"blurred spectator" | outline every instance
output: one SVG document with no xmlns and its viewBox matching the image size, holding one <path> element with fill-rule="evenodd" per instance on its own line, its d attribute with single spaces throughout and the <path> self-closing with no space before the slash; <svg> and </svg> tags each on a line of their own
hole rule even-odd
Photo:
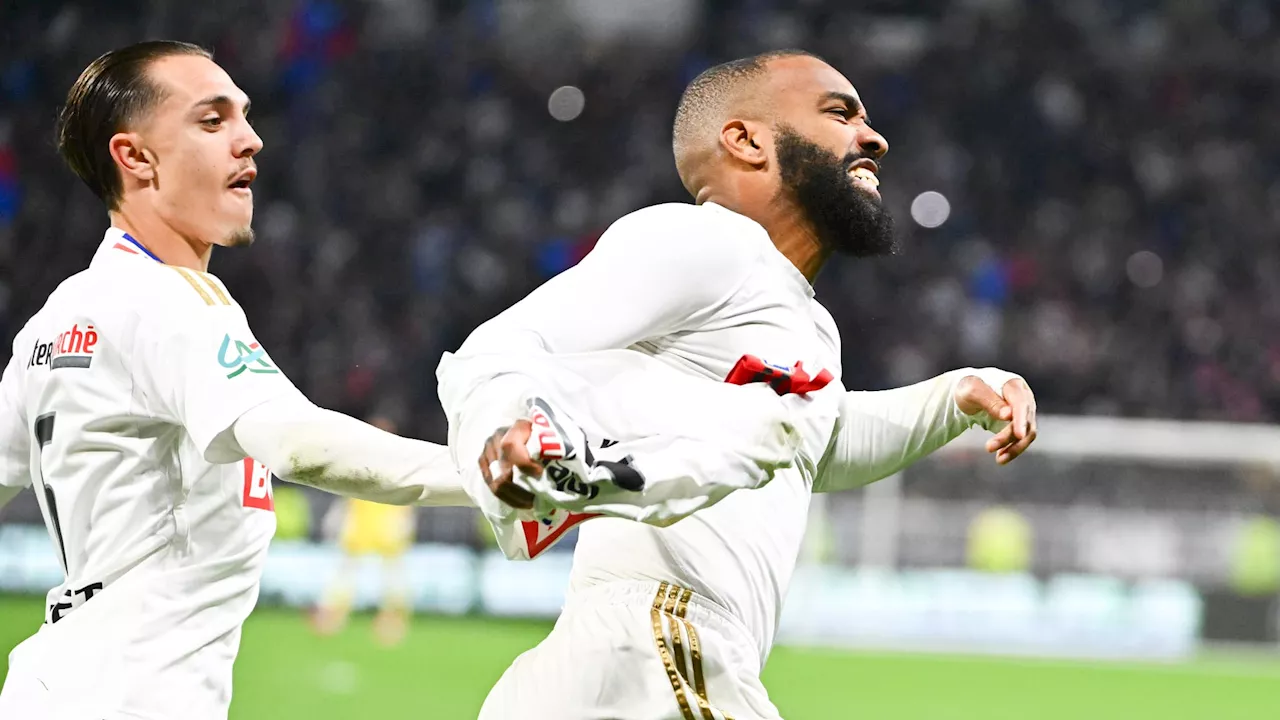
<svg viewBox="0 0 1280 720">
<path fill-rule="evenodd" d="M 800 46 L 826 56 L 854 82 L 893 149 L 885 163 L 883 192 L 898 218 L 907 252 L 887 261 L 835 261 L 819 281 L 820 296 L 844 328 L 846 385 L 857 389 L 898 385 L 959 365 L 996 363 L 1029 376 L 1044 412 L 1276 421 L 1280 409 L 1280 111 L 1280 12 L 1269 2 L 1155 3 L 1144 0 L 982 0 L 942 3 L 745 0 L 663 0 L 659 12 L 633 14 L 627 2 L 463 0 L 301 0 L 292 3 L 26 2 L 0 6 L 0 328 L 9 340 L 59 281 L 85 265 L 106 220 L 87 191 L 58 162 L 51 139 L 56 109 L 80 68 L 109 48 L 157 35 L 205 43 L 254 101 L 253 117 L 266 143 L 256 190 L 260 242 L 250 251 L 219 251 L 211 268 L 229 284 L 278 363 L 319 403 L 362 415 L 395 404 L 409 434 L 444 440 L 433 371 L 442 351 L 457 347 L 471 329 L 583 255 L 611 220 L 649 203 L 687 200 L 675 174 L 669 146 L 669 121 L 685 82 L 713 62 L 781 46 Z M 558 123 L 547 111 L 549 93 L 566 84 L 582 89 L 586 107 L 574 120 Z M 912 204 L 926 190 L 946 198 L 923 209 Z"/>
<path fill-rule="evenodd" d="M 996 506 L 985 509 L 974 518 L 968 527 L 967 563 L 970 568 L 981 571 L 997 573 L 1025 572 L 1030 566 L 1033 546 L 1032 528 L 1026 519 L 1013 508 Z"/>
</svg>

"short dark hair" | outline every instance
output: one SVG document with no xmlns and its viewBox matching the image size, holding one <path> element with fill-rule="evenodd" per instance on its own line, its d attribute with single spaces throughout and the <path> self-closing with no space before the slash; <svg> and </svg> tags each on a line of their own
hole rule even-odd
<svg viewBox="0 0 1280 720">
<path fill-rule="evenodd" d="M 59 114 L 56 131 L 58 151 L 72 171 L 112 210 L 118 209 L 123 189 L 122 179 L 109 150 L 110 138 L 136 121 L 164 98 L 163 90 L 148 75 L 147 70 L 152 62 L 165 57 L 177 55 L 196 55 L 212 59 L 212 52 L 202 47 L 184 42 L 161 40 L 142 42 L 108 52 L 88 65 L 71 88 Z"/>
<path fill-rule="evenodd" d="M 678 157 L 682 145 L 699 134 L 708 132 L 708 125 L 718 125 L 726 103 L 738 88 L 741 82 L 763 75 L 768 63 L 776 59 L 791 57 L 811 57 L 822 60 L 819 56 L 801 49 L 780 49 L 766 52 L 716 65 L 702 72 L 688 84 L 679 102 L 673 126 L 673 145 Z"/>
</svg>

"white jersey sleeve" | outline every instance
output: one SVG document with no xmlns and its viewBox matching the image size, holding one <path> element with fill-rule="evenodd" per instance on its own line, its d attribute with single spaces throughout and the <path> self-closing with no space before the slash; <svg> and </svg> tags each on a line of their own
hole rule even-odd
<svg viewBox="0 0 1280 720">
<path fill-rule="evenodd" d="M 617 382 L 619 372 L 628 366 L 626 349 L 706 324 L 730 301 L 757 268 L 761 245 L 745 235 L 737 217 L 680 203 L 643 209 L 614 223 L 587 257 L 475 331 L 455 354 L 444 357 L 437 372 L 442 405 L 450 421 L 450 448 L 468 491 L 493 525 L 509 557 L 528 557 L 538 553 L 503 542 L 505 535 L 521 541 L 530 529 L 513 530 L 514 513 L 490 494 L 475 466 L 485 440 L 496 429 L 524 415 L 527 400 L 542 396 L 563 408 L 570 420 L 596 435 L 635 448 L 637 467 L 648 465 L 644 493 L 605 493 L 591 511 L 666 525 L 742 487 L 757 487 L 790 462 L 795 440 L 783 401 L 736 387 L 725 390 L 757 398 L 760 412 L 732 417 L 724 407 L 699 405 L 700 396 L 690 394 L 677 404 L 660 402 L 672 392 L 645 393 L 655 380 L 632 385 Z M 672 432 L 679 419 L 718 413 L 722 419 L 699 424 L 701 428 L 741 427 L 745 417 L 769 418 L 765 423 L 722 445 L 702 434 Z M 661 423 L 639 422 L 643 417 L 660 417 L 666 422 L 660 438 L 653 433 Z M 636 400 L 630 404 L 615 401 L 618 392 Z M 599 382 L 589 381 L 599 366 L 605 370 Z M 747 438 L 766 437 L 767 442 L 747 443 Z M 790 448 L 786 458 L 776 457 L 781 448 Z M 727 454 L 734 462 L 711 462 Z M 684 378 L 689 382 L 708 383 L 706 378 Z"/>
<path fill-rule="evenodd" d="M 672 334 L 706 321 L 746 279 L 754 264 L 754 249 L 692 205 L 671 204 L 646 208 L 619 219 L 606 231 L 593 250 L 577 265 L 556 276 L 502 314 L 479 327 L 458 351 L 458 355 L 534 352 L 561 354 L 625 348 L 647 339 Z"/>
<path fill-rule="evenodd" d="M 963 377 L 977 376 L 999 393 L 1004 383 L 1017 375 L 993 368 L 980 369 L 965 368 L 948 372 L 932 379 L 909 386 L 881 391 L 854 391 L 845 394 L 829 451 L 823 458 L 814 486 L 814 492 L 828 492 L 857 488 L 892 475 L 945 445 L 970 428 L 977 426 L 996 432 L 1004 423 L 982 412 L 972 416 L 962 413 L 955 400 L 955 388 Z"/>
<path fill-rule="evenodd" d="M 32 483 L 30 468 L 30 448 L 31 438 L 20 387 L 23 358 L 17 352 L 18 346 L 15 342 L 14 351 L 0 381 L 0 441 L 3 445 L 0 456 L 3 466 L 0 470 L 0 508 L 20 491 Z"/>
<path fill-rule="evenodd" d="M 342 414 L 317 407 L 299 395 L 264 402 L 247 411 L 234 424 L 234 436 L 249 456 L 273 469 L 283 479 L 341 495 L 392 505 L 473 505 L 462 488 L 459 474 L 450 461 L 446 447 L 423 441 L 403 438 Z"/>
<path fill-rule="evenodd" d="M 143 316 L 135 338 L 133 378 L 153 416 L 183 426 L 208 463 L 236 462 L 248 455 L 239 445 L 230 427 L 247 411 L 267 401 L 284 396 L 301 395 L 252 334 L 241 307 L 231 302 L 186 310 L 183 314 L 161 311 Z"/>
</svg>

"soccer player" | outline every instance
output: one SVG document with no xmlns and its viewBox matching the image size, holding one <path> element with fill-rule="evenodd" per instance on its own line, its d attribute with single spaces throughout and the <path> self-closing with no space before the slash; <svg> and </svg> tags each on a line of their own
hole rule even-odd
<svg viewBox="0 0 1280 720">
<path fill-rule="evenodd" d="M 1013 461 L 1036 439 L 1035 399 L 1021 377 L 994 369 L 953 371 L 916 385 L 880 392 L 846 392 L 841 383 L 839 333 L 829 313 L 815 300 L 812 282 L 830 255 L 879 256 L 894 250 L 891 221 L 881 202 L 877 165 L 889 145 L 873 127 L 851 82 L 824 61 L 803 51 L 779 51 L 711 67 L 688 86 L 677 109 L 673 141 L 678 173 L 697 203 L 644 208 L 615 222 L 585 259 L 476 331 L 438 371 L 455 454 L 470 486 L 484 483 L 508 504 L 521 509 L 576 489 L 579 502 L 555 501 L 581 523 L 566 606 L 548 639 L 515 661 L 485 701 L 480 718 L 673 720 L 772 719 L 780 717 L 758 677 L 772 646 L 782 604 L 798 558 L 812 493 L 855 488 L 892 474 L 978 424 L 996 433 L 986 445 L 1000 464 Z M 578 392 L 546 367 L 557 362 L 573 377 L 591 375 L 585 358 L 609 356 L 628 366 L 636 355 L 712 389 L 719 382 L 763 385 L 786 397 L 804 397 L 787 409 L 801 439 L 794 463 L 687 515 L 670 495 L 655 498 L 661 510 L 638 523 L 623 505 L 625 495 L 590 468 L 565 474 L 565 440 L 588 443 L 576 462 L 596 462 L 635 438 L 596 437 L 601 421 L 582 412 L 592 392 L 627 400 L 617 388 L 584 384 Z M 708 392 L 693 386 L 671 394 L 665 381 L 633 391 L 678 425 L 687 414 L 714 414 Z M 649 493 L 647 477 L 666 483 L 660 451 L 633 455 L 630 471 L 641 476 L 636 497 Z M 508 408 L 507 424 L 487 440 L 472 418 L 492 419 L 491 407 Z M 548 458 L 559 471 L 550 486 L 538 483 Z M 534 402 L 523 418 L 509 409 Z M 647 409 L 641 402 L 616 414 Z M 478 467 L 460 464 L 479 455 Z"/>
<path fill-rule="evenodd" d="M 249 100 L 204 49 L 163 40 L 138 44 L 105 54 L 90 64 L 71 88 L 58 122 L 58 148 L 68 165 L 107 206 L 110 224 L 87 269 L 65 280 L 18 334 L 0 386 L 0 505 L 32 486 L 66 581 L 49 593 L 44 625 L 12 651 L 0 702 L 0 716 L 7 719 L 206 720 L 226 718 L 242 623 L 256 602 L 267 546 L 275 530 L 270 475 L 347 495 L 394 504 L 470 504 L 444 447 L 399 437 L 308 403 L 255 339 L 240 308 L 220 280 L 206 272 L 213 248 L 250 245 L 255 158 L 263 143 L 248 122 Z"/>
<path fill-rule="evenodd" d="M 398 645 L 407 634 L 411 608 L 405 581 L 404 555 L 414 540 L 414 512 L 412 506 L 392 505 L 349 498 L 333 502 L 324 524 L 338 526 L 338 542 L 343 554 L 340 564 L 313 616 L 314 629 L 322 635 L 336 634 L 344 628 L 351 614 L 361 557 L 376 556 L 381 559 L 382 598 L 373 626 L 376 639 L 385 646 Z M 395 432 L 395 423 L 387 417 L 373 417 L 369 423 L 388 432 Z"/>
</svg>

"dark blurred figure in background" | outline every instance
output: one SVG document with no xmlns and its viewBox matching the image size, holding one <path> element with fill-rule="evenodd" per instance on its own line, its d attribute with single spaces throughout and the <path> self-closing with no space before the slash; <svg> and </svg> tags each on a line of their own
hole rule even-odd
<svg viewBox="0 0 1280 720">
<path fill-rule="evenodd" d="M 391 403 L 412 436 L 444 438 L 431 368 L 475 326 L 583 256 L 608 221 L 647 204 L 683 198 L 667 149 L 670 113 L 685 82 L 713 62 L 774 47 L 805 46 L 857 74 L 877 103 L 877 123 L 887 133 L 914 139 L 884 166 L 906 252 L 893 259 L 832 264 L 818 286 L 846 334 L 847 384 L 872 389 L 911 383 L 941 367 L 980 366 L 996 356 L 1027 374 L 1044 412 L 1273 421 L 1280 417 L 1280 332 L 1280 210 L 1280 93 L 1273 92 L 1280 60 L 1280 17 L 1268 2 L 1152 3 L 1145 0 L 931 3 L 744 0 L 576 1 L 473 0 L 252 3 L 30 2 L 0 8 L 0 265 L 0 330 L 7 342 L 59 280 L 88 259 L 72 241 L 102 225 L 95 199 L 59 167 L 50 136 L 59 92 L 100 51 L 150 36 L 172 36 L 206 44 L 255 100 L 255 121 L 274 161 L 257 182 L 259 249 L 218 259 L 215 270 L 228 283 L 282 367 L 316 403 L 360 414 Z M 260 21 L 239 23 L 237 8 L 253 9 Z M 850 44 L 851 27 L 869 42 Z"/>
</svg>

